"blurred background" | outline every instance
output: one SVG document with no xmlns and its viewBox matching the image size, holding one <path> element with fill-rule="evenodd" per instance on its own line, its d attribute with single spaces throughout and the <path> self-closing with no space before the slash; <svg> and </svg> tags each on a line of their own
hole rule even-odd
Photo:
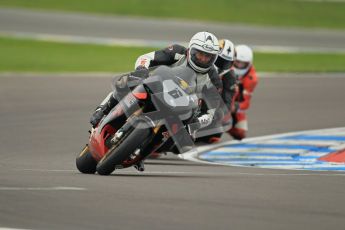
<svg viewBox="0 0 345 230">
<path fill-rule="evenodd" d="M 212 32 L 219 38 L 228 38 L 236 44 L 249 44 L 255 51 L 255 64 L 259 71 L 270 72 L 344 72 L 345 34 L 345 3 L 340 0 L 250 0 L 246 1 L 234 0 L 217 0 L 213 1 L 197 0 L 186 1 L 180 0 L 173 1 L 139 0 L 63 0 L 59 1 L 41 0 L 0 0 L 0 72 L 121 72 L 131 70 L 136 57 L 142 53 L 161 48 L 172 43 L 186 44 L 194 33 L 205 30 Z"/>
</svg>

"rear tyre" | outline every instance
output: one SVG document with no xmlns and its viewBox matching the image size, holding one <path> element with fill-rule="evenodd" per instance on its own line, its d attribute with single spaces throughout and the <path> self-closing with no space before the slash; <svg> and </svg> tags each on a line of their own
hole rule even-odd
<svg viewBox="0 0 345 230">
<path fill-rule="evenodd" d="M 89 148 L 86 144 L 85 148 L 84 148 L 76 159 L 76 166 L 78 170 L 82 173 L 89 174 L 93 174 L 96 172 L 96 168 L 97 162 L 92 156 L 89 150 Z"/>
<path fill-rule="evenodd" d="M 109 151 L 98 163 L 96 169 L 98 174 L 103 175 L 108 175 L 112 173 L 115 169 L 117 165 L 121 165 L 134 151 L 140 147 L 145 140 L 149 137 L 151 133 L 150 129 L 146 128 L 141 128 L 139 123 L 137 127 L 123 139 L 121 144 L 113 146 Z"/>
</svg>

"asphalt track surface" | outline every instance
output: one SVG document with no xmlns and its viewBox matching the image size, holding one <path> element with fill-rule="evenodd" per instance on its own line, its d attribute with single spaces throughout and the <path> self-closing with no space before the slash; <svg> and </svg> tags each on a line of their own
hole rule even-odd
<svg viewBox="0 0 345 230">
<path fill-rule="evenodd" d="M 67 35 L 89 37 L 125 39 L 140 39 L 152 41 L 157 41 L 158 44 L 164 44 L 168 41 L 175 42 L 185 42 L 189 41 L 190 37 L 197 32 L 206 30 L 214 33 L 220 38 L 229 38 L 236 44 L 242 43 L 254 46 L 268 46 L 291 47 L 303 50 L 317 50 L 338 51 L 345 52 L 345 32 L 341 31 L 322 29 L 308 29 L 286 28 L 248 26 L 237 24 L 225 24 L 202 22 L 194 22 L 179 20 L 150 19 L 140 18 L 112 16 L 103 16 L 83 14 L 55 12 L 50 12 L 35 10 L 28 10 L 10 9 L 2 8 L 0 11 L 0 32 L 15 33 L 29 33 L 50 34 Z"/>
<path fill-rule="evenodd" d="M 106 77 L 0 77 L 0 227 L 31 229 L 226 229 L 340 229 L 345 223 L 345 201 L 344 197 L 345 177 L 344 173 L 276 170 L 205 165 L 181 160 L 172 155 L 156 160 L 147 160 L 145 173 L 140 173 L 132 169 L 115 171 L 111 176 L 83 175 L 75 169 L 75 156 L 86 142 L 88 135 L 88 119 L 92 111 L 110 89 L 111 79 Z M 344 126 L 345 77 L 341 74 L 333 75 L 326 74 L 314 76 L 287 74 L 284 78 L 261 78 L 249 112 L 250 136 L 255 136 L 293 131 L 339 127 Z"/>
</svg>

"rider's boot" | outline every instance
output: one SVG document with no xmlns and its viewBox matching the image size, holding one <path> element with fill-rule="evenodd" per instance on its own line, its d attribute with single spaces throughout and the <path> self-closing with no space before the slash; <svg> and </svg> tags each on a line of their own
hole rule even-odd
<svg viewBox="0 0 345 230">
<path fill-rule="evenodd" d="M 234 127 L 232 128 L 228 131 L 228 134 L 232 136 L 233 138 L 237 140 L 241 140 L 245 138 L 246 136 L 246 130 Z"/>
<path fill-rule="evenodd" d="M 114 97 L 112 92 L 108 94 L 108 95 L 96 109 L 92 115 L 90 119 L 90 122 L 94 129 L 96 127 L 103 117 L 103 116 L 108 114 L 111 110 L 111 109 L 115 107 L 118 102 Z"/>
<path fill-rule="evenodd" d="M 136 165 L 135 163 L 134 168 L 141 172 L 143 172 L 145 170 L 144 161 L 143 160 L 139 161 Z"/>
</svg>

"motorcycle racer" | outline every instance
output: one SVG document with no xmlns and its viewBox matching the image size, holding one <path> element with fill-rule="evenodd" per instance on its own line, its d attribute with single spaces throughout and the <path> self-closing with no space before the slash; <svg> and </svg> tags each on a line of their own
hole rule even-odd
<svg viewBox="0 0 345 230">
<path fill-rule="evenodd" d="M 171 67 L 178 66 L 187 66 L 194 70 L 197 75 L 196 82 L 197 87 L 196 92 L 199 98 L 205 99 L 217 107 L 220 101 L 214 93 L 209 93 L 214 86 L 221 92 L 222 87 L 222 83 L 216 70 L 214 64 L 217 59 L 219 50 L 219 43 L 217 38 L 212 34 L 208 32 L 197 32 L 191 39 L 187 48 L 180 45 L 173 45 L 161 50 L 148 53 L 140 56 L 135 63 L 136 72 L 147 73 L 146 78 L 148 75 L 148 68 L 160 65 L 166 65 Z M 104 115 L 108 114 L 110 111 L 117 103 L 116 95 L 110 93 L 108 96 L 95 111 L 90 120 L 93 127 L 97 126 L 97 125 Z M 202 128 L 208 126 L 212 121 L 216 111 L 215 107 L 201 113 L 201 114 L 197 119 Z"/>
<path fill-rule="evenodd" d="M 216 68 L 223 85 L 221 95 L 226 107 L 226 111 L 224 111 L 224 115 L 223 122 L 225 125 L 231 119 L 230 113 L 231 109 L 234 103 L 233 100 L 235 94 L 236 88 L 236 83 L 237 83 L 235 74 L 233 66 L 235 52 L 234 45 L 230 40 L 226 39 L 219 40 L 220 48 L 219 54 L 217 59 L 215 63 Z M 218 133 L 213 135 L 202 137 L 197 140 L 208 143 L 215 143 L 219 142 L 221 137 L 222 133 Z"/>
<path fill-rule="evenodd" d="M 255 69 L 253 63 L 253 51 L 249 46 L 245 45 L 237 45 L 235 48 L 236 55 L 234 63 L 234 71 L 236 76 L 238 80 L 238 89 L 236 94 L 234 98 L 234 108 L 232 111 L 232 115 L 233 119 L 232 128 L 228 132 L 234 139 L 241 140 L 246 137 L 246 134 L 248 130 L 248 126 L 247 117 L 245 112 L 250 106 L 250 102 L 254 91 L 258 83 L 258 77 Z"/>
<path fill-rule="evenodd" d="M 230 40 L 226 39 L 221 39 L 220 42 L 220 49 L 218 57 L 215 63 L 218 73 L 222 81 L 223 88 L 222 93 L 222 97 L 227 107 L 230 109 L 232 104 L 232 101 L 234 93 L 234 87 L 236 83 L 236 79 L 234 70 L 233 66 L 235 49 L 234 51 L 234 45 Z"/>
</svg>

